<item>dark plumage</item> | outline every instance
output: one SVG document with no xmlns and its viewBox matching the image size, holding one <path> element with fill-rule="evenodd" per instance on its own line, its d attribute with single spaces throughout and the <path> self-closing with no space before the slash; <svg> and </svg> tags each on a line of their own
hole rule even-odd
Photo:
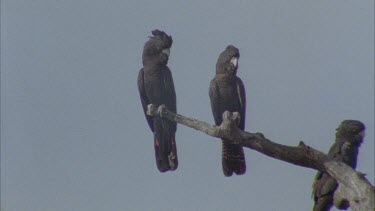
<svg viewBox="0 0 375 211">
<path fill-rule="evenodd" d="M 167 65 L 169 57 L 169 54 L 172 43 L 172 37 L 167 35 L 165 32 L 158 30 L 154 30 L 149 40 L 145 43 L 142 56 L 143 68 L 139 71 L 138 80 L 138 88 L 145 116 L 150 128 L 154 135 L 154 143 L 156 162 L 158 168 L 160 172 L 177 169 L 178 165 L 175 135 L 177 126 L 175 122 L 163 119 L 159 117 L 151 117 L 146 114 L 148 104 L 152 104 L 158 107 L 163 104 L 171 111 L 176 113 L 176 97 L 172 75 L 170 70 Z"/>
<path fill-rule="evenodd" d="M 337 129 L 335 143 L 331 147 L 328 153 L 329 157 L 334 159 L 345 163 L 355 169 L 357 164 L 357 160 L 358 150 L 363 140 L 365 128 L 364 124 L 359 121 L 355 120 L 344 120 Z M 316 176 L 314 181 L 313 188 L 314 206 L 313 211 L 326 211 L 330 210 L 333 205 L 333 196 L 336 189 L 337 189 L 338 183 L 332 178 L 327 174 L 322 172 L 318 172 Z M 349 205 L 347 204 L 343 204 L 338 207 L 340 209 L 347 209 Z"/>
<path fill-rule="evenodd" d="M 216 74 L 210 83 L 209 94 L 211 103 L 211 107 L 216 126 L 222 124 L 222 115 L 224 111 L 239 112 L 240 116 L 239 128 L 243 130 L 245 127 L 246 103 L 246 98 L 244 85 L 240 78 L 236 76 L 238 66 L 239 50 L 230 44 L 219 56 L 216 66 Z M 234 144 L 230 144 L 229 141 L 223 140 L 222 147 L 222 165 L 224 176 L 230 176 L 234 173 L 238 175 L 244 174 L 246 170 L 244 152 L 242 147 Z"/>
</svg>

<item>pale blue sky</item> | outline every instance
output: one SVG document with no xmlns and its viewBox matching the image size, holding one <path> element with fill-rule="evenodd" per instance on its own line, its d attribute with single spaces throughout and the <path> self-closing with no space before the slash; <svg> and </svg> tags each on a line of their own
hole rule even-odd
<svg viewBox="0 0 375 211">
<path fill-rule="evenodd" d="M 214 77 L 216 59 L 229 43 L 239 48 L 241 55 L 238 73 L 245 85 L 247 93 L 247 131 L 263 133 L 273 141 L 288 145 L 297 145 L 300 140 L 326 153 L 333 142 L 335 129 L 343 119 L 359 119 L 367 125 L 367 136 L 360 150 L 357 169 L 368 174 L 369 180 L 374 181 L 374 1 L 325 0 L 305 1 L 292 0 L 210 1 L 150 1 L 48 0 L 2 0 L 1 5 L 1 211 L 58 211 L 188 210 L 275 210 L 286 211 L 312 210 L 311 185 L 316 172 L 279 161 L 250 150 L 245 150 L 248 172 L 243 176 L 224 177 L 221 168 L 220 141 L 179 124 L 177 134 L 179 165 L 178 171 L 162 174 L 156 169 L 152 137 L 142 112 L 136 82 L 141 63 L 142 48 L 152 29 L 158 28 L 172 35 L 174 40 L 169 64 L 174 78 L 179 113 L 213 123 L 208 94 L 209 81 Z"/>
</svg>

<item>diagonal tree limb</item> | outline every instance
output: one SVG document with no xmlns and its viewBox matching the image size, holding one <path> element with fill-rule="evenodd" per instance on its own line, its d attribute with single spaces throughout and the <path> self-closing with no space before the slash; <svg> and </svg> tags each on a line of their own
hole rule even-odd
<svg viewBox="0 0 375 211">
<path fill-rule="evenodd" d="M 339 182 L 339 187 L 335 197 L 335 204 L 346 200 L 350 205 L 353 210 L 374 210 L 375 206 L 375 188 L 361 173 L 357 172 L 343 162 L 339 162 L 329 158 L 326 154 L 319 151 L 306 145 L 301 141 L 298 146 L 288 146 L 275 143 L 266 138 L 262 133 L 250 133 L 239 129 L 236 125 L 236 121 L 239 121 L 239 113 L 231 113 L 227 111 L 223 113 L 223 123 L 219 126 L 215 126 L 199 120 L 183 116 L 169 111 L 166 107 L 162 105 L 158 108 L 150 104 L 148 108 L 147 114 L 151 116 L 158 116 L 184 125 L 203 132 L 214 137 L 227 139 L 234 143 L 257 151 L 267 156 L 296 165 L 318 170 L 327 173 Z"/>
</svg>

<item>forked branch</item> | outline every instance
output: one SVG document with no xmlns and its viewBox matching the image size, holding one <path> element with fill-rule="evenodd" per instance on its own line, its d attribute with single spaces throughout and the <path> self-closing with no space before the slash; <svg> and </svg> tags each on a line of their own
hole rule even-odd
<svg viewBox="0 0 375 211">
<path fill-rule="evenodd" d="M 361 173 L 357 172 L 343 162 L 336 161 L 330 158 L 325 154 L 300 142 L 298 146 L 288 146 L 276 143 L 269 140 L 262 133 L 250 133 L 239 129 L 236 124 L 240 117 L 237 112 L 231 113 L 227 111 L 223 113 L 223 123 L 219 126 L 215 126 L 199 120 L 183 116 L 169 111 L 166 107 L 162 105 L 158 108 L 150 104 L 148 108 L 147 114 L 151 116 L 158 116 L 178 123 L 203 132 L 213 137 L 222 138 L 229 140 L 233 143 L 252 149 L 270 157 L 296 165 L 318 170 L 327 173 L 339 182 L 339 187 L 337 192 L 336 190 L 335 201 L 343 200 L 347 200 L 353 210 L 374 210 L 375 206 L 375 188 Z"/>
</svg>

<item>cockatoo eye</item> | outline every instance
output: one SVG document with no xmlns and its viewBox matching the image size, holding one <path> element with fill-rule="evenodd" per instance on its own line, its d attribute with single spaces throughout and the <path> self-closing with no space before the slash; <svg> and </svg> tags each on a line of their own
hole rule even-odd
<svg viewBox="0 0 375 211">
<path fill-rule="evenodd" d="M 167 55 L 169 58 L 170 53 L 170 49 L 169 48 L 167 49 L 163 49 L 162 52 L 163 53 Z"/>
<path fill-rule="evenodd" d="M 236 68 L 238 64 L 238 58 L 236 57 L 232 57 L 230 61 L 232 65 L 233 64 Z"/>
</svg>

